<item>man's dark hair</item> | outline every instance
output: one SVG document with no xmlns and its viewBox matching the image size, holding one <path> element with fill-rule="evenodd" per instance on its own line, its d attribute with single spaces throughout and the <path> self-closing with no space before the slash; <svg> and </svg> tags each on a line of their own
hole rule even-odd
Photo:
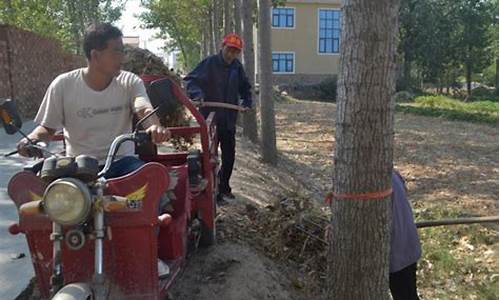
<svg viewBox="0 0 500 300">
<path fill-rule="evenodd" d="M 86 56 L 90 61 L 90 54 L 92 49 L 101 50 L 106 49 L 108 40 L 114 39 L 121 38 L 123 35 L 121 31 L 116 27 L 108 23 L 101 23 L 99 24 L 94 24 L 88 27 L 85 34 L 83 44 L 83 48 Z"/>
</svg>

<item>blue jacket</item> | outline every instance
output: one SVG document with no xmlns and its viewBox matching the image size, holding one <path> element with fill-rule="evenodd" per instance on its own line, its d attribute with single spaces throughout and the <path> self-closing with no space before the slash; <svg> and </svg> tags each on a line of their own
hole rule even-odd
<svg viewBox="0 0 500 300">
<path fill-rule="evenodd" d="M 231 104 L 240 105 L 240 96 L 243 101 L 241 105 L 245 107 L 252 107 L 251 86 L 240 61 L 236 58 L 229 66 L 225 63 L 222 56 L 222 51 L 219 54 L 213 55 L 206 58 L 196 66 L 196 68 L 188 74 L 185 78 L 188 96 L 192 99 L 200 98 L 206 101 L 217 102 L 222 102 Z M 206 118 L 211 110 L 216 112 L 215 120 L 218 127 L 234 130 L 237 117 L 237 111 L 223 108 L 210 108 L 204 107 L 199 110 Z"/>
</svg>

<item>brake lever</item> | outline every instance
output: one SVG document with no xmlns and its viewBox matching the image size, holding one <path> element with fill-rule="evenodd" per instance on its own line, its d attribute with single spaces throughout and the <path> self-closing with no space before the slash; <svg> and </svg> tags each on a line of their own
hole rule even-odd
<svg viewBox="0 0 500 300">
<path fill-rule="evenodd" d="M 8 153 L 3 154 L 4 157 L 9 157 L 13 155 L 18 153 L 18 150 L 13 150 L 15 151 L 12 151 Z"/>
<path fill-rule="evenodd" d="M 43 154 L 45 153 L 49 155 L 50 156 L 58 156 L 55 153 L 51 152 L 44 147 L 36 144 L 31 144 L 33 145 L 29 145 L 25 146 L 28 148 L 32 148 L 38 150 L 36 151 L 40 151 L 36 154 L 41 154 L 36 156 L 38 157 L 42 157 L 43 159 Z"/>
</svg>

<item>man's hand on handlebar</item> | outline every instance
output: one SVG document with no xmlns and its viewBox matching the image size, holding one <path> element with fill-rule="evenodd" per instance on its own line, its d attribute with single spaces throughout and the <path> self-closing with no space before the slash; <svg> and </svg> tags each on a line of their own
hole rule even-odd
<svg viewBox="0 0 500 300">
<path fill-rule="evenodd" d="M 29 139 L 23 138 L 16 144 L 18 154 L 22 156 L 27 157 L 42 158 L 43 154 L 41 150 L 36 148 L 32 147 L 32 143 L 31 143 L 27 140 Z"/>
<path fill-rule="evenodd" d="M 197 97 L 190 99 L 192 104 L 196 107 L 200 107 L 203 106 L 204 99 L 201 97 Z"/>
<path fill-rule="evenodd" d="M 150 134 L 152 142 L 156 144 L 158 144 L 166 141 L 171 138 L 171 133 L 168 129 L 161 126 L 156 125 L 152 125 L 145 130 Z"/>
</svg>

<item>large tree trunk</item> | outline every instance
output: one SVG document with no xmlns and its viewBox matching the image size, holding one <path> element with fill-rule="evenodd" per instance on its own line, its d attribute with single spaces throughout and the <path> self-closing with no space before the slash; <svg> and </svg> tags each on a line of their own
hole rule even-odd
<svg viewBox="0 0 500 300">
<path fill-rule="evenodd" d="M 258 32 L 259 40 L 259 71 L 260 95 L 261 129 L 262 139 L 261 150 L 263 161 L 270 164 L 276 164 L 277 160 L 277 156 L 274 107 L 274 101 L 272 95 L 272 67 L 271 32 L 270 14 L 271 4 L 271 0 L 259 0 L 259 28 Z"/>
<path fill-rule="evenodd" d="M 242 8 L 243 16 L 243 33 L 244 47 L 243 54 L 245 69 L 247 75 L 252 85 L 252 98 L 255 102 L 257 99 L 254 92 L 255 78 L 255 59 L 253 33 L 253 17 L 255 0 L 244 0 Z M 257 123 L 256 110 L 258 106 L 256 102 L 254 105 L 254 109 L 243 114 L 243 135 L 245 136 L 254 143 L 258 143 Z"/>
<path fill-rule="evenodd" d="M 334 199 L 332 203 L 332 259 L 330 267 L 331 283 L 329 290 L 329 299 L 388 299 L 390 222 L 390 208 L 391 176 L 393 156 L 393 119 L 394 115 L 392 97 L 395 90 L 399 0 L 343 0 L 341 66 L 338 88 L 339 96 L 337 102 L 336 137 L 337 144 L 334 159 Z"/>
<path fill-rule="evenodd" d="M 242 23 L 241 16 L 241 0 L 234 0 L 234 31 L 239 35 L 241 35 L 242 31 L 241 27 Z M 248 0 L 244 1 L 247 2 Z"/>
</svg>

